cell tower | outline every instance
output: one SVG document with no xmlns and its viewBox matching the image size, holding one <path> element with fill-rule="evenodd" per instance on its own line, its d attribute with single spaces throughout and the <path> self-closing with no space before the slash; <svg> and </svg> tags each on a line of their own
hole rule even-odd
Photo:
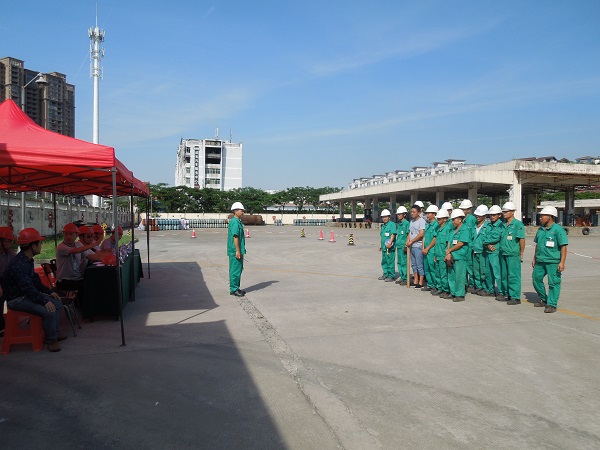
<svg viewBox="0 0 600 450">
<path fill-rule="evenodd" d="M 88 33 L 90 41 L 90 75 L 93 79 L 94 84 L 93 113 L 93 143 L 98 144 L 99 142 L 99 82 L 103 75 L 100 63 L 101 60 L 104 56 L 104 50 L 101 46 L 101 44 L 104 40 L 105 32 L 98 27 L 97 12 L 96 13 L 96 23 L 95 27 L 89 28 Z"/>
</svg>

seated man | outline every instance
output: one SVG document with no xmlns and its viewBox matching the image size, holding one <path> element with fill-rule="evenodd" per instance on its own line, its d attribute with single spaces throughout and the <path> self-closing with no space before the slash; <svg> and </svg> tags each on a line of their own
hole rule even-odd
<svg viewBox="0 0 600 450">
<path fill-rule="evenodd" d="M 16 255 L 12 247 L 15 239 L 12 229 L 9 227 L 0 227 L 0 281 L 10 262 Z M 4 309 L 4 299 L 1 286 L 0 288 L 0 337 L 5 327 L 5 322 L 2 313 Z"/>
<path fill-rule="evenodd" d="M 118 239 L 114 236 L 117 234 L 113 226 L 111 236 L 103 241 L 101 247 L 101 251 L 110 251 L 112 252 L 117 249 L 118 245 L 118 241 L 122 238 L 123 234 L 123 230 L 120 225 L 117 230 L 118 230 Z"/>
<path fill-rule="evenodd" d="M 83 272 L 81 268 L 82 253 L 92 248 L 100 242 L 98 241 L 85 245 L 77 246 L 75 241 L 78 233 L 78 227 L 73 223 L 68 223 L 63 228 L 63 242 L 57 246 L 56 251 L 57 274 L 56 275 L 57 281 L 56 285 L 58 289 L 67 291 L 74 290 L 79 291 L 80 299 L 82 298 L 83 282 Z"/>
<path fill-rule="evenodd" d="M 108 253 L 100 251 L 98 246 L 95 246 L 82 252 L 81 255 L 81 265 L 80 269 L 82 274 L 84 273 L 88 265 L 97 262 L 101 262 Z M 74 244 L 78 247 L 86 246 L 97 243 L 98 239 L 94 240 L 94 234 L 91 227 L 85 226 L 80 226 L 78 229 L 79 240 Z"/>
<path fill-rule="evenodd" d="M 60 351 L 61 347 L 58 341 L 66 339 L 66 335 L 59 334 L 60 312 L 62 305 L 58 295 L 43 285 L 39 277 L 34 271 L 34 262 L 33 257 L 41 252 L 43 238 L 35 228 L 26 228 L 19 232 L 17 240 L 21 250 L 10 263 L 4 275 L 3 284 L 5 294 L 9 308 L 16 311 L 22 311 L 41 316 L 45 335 L 45 342 L 48 346 L 48 350 L 52 352 Z"/>
</svg>

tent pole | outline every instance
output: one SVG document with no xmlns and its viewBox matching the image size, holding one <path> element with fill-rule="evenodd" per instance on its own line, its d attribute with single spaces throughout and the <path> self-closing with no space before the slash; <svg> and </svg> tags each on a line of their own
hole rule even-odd
<svg viewBox="0 0 600 450">
<path fill-rule="evenodd" d="M 113 232 L 117 234 L 117 238 L 115 241 L 115 252 L 117 283 L 117 291 L 121 332 L 122 342 L 121 346 L 126 346 L 124 329 L 123 310 L 123 306 L 122 285 L 119 254 L 118 231 L 118 221 L 117 202 L 118 198 L 117 194 L 116 173 L 116 166 L 111 169 L 112 173 L 113 191 L 113 222 L 114 230 Z"/>
<path fill-rule="evenodd" d="M 57 203 L 56 194 L 52 192 L 53 208 L 53 217 L 54 225 L 53 223 L 54 229 L 54 238 L 55 248 L 58 246 L 57 241 Z"/>
<path fill-rule="evenodd" d="M 150 201 L 150 197 L 149 195 L 146 199 L 146 224 L 147 246 L 147 257 L 148 263 L 147 261 L 148 271 L 148 279 L 150 279 L 150 235 L 149 214 Z"/>
<path fill-rule="evenodd" d="M 130 206 L 130 218 L 131 234 L 131 238 L 132 252 L 130 257 L 132 258 L 132 268 L 130 276 L 131 289 L 132 295 L 132 301 L 136 301 L 136 286 L 134 273 L 135 271 L 134 267 L 136 263 L 135 254 L 135 235 L 134 216 L 133 209 L 134 193 L 133 184 L 131 185 Z"/>
</svg>

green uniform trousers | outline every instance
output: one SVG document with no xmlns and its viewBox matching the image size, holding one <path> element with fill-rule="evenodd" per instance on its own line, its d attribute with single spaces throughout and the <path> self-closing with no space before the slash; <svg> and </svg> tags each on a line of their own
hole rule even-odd
<svg viewBox="0 0 600 450">
<path fill-rule="evenodd" d="M 483 253 L 473 253 L 473 280 L 472 285 L 477 289 L 486 289 L 486 262 L 485 257 Z"/>
<path fill-rule="evenodd" d="M 448 278 L 448 269 L 446 263 L 442 257 L 442 261 L 438 260 L 435 263 L 436 272 L 438 283 L 437 289 L 446 293 L 450 293 Z"/>
<path fill-rule="evenodd" d="M 466 284 L 471 287 L 475 286 L 474 281 L 474 261 L 472 252 L 469 249 L 469 251 L 465 257 L 466 267 Z"/>
<path fill-rule="evenodd" d="M 532 275 L 532 279 L 533 285 L 540 299 L 551 306 L 557 307 L 559 297 L 561 289 L 562 274 L 558 270 L 558 263 L 544 263 L 536 262 Z M 548 294 L 546 291 L 543 279 L 547 274 L 548 280 Z"/>
<path fill-rule="evenodd" d="M 403 247 L 397 249 L 398 258 L 397 261 L 397 265 L 399 277 L 401 280 L 406 281 L 407 279 L 407 258 L 406 249 Z"/>
<path fill-rule="evenodd" d="M 453 265 L 448 268 L 448 281 L 450 292 L 450 294 L 456 297 L 465 297 L 465 292 L 468 262 L 465 260 L 455 260 Z"/>
<path fill-rule="evenodd" d="M 239 260 L 234 256 L 229 256 L 229 271 L 230 289 L 230 293 L 237 291 L 240 287 L 241 276 L 243 269 L 243 255 Z"/>
<path fill-rule="evenodd" d="M 395 278 L 395 253 L 393 250 L 389 250 L 385 248 L 382 248 L 382 255 L 381 264 L 383 272 L 384 277 L 389 278 Z"/>
<path fill-rule="evenodd" d="M 521 294 L 521 261 L 520 256 L 510 256 L 500 255 L 500 268 L 501 274 L 500 291 L 503 295 L 515 300 L 520 300 Z"/>
<path fill-rule="evenodd" d="M 486 261 L 486 279 L 485 288 L 486 292 L 491 293 L 495 293 L 497 288 L 499 294 L 504 295 L 501 291 L 501 285 L 500 281 L 501 277 L 501 272 L 500 268 L 499 255 L 497 251 L 489 253 L 484 253 L 484 257 Z"/>
<path fill-rule="evenodd" d="M 427 282 L 427 285 L 433 289 L 438 289 L 439 282 L 437 278 L 437 274 L 435 268 L 434 258 L 434 254 L 433 249 L 431 249 L 424 258 L 424 266 L 425 274 Z"/>
</svg>

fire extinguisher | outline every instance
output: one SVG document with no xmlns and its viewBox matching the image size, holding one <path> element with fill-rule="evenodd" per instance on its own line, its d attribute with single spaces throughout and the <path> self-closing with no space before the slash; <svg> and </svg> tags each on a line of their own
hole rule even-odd
<svg viewBox="0 0 600 450">
<path fill-rule="evenodd" d="M 48 214 L 48 228 L 52 229 L 53 227 L 53 213 L 51 210 Z"/>
</svg>

